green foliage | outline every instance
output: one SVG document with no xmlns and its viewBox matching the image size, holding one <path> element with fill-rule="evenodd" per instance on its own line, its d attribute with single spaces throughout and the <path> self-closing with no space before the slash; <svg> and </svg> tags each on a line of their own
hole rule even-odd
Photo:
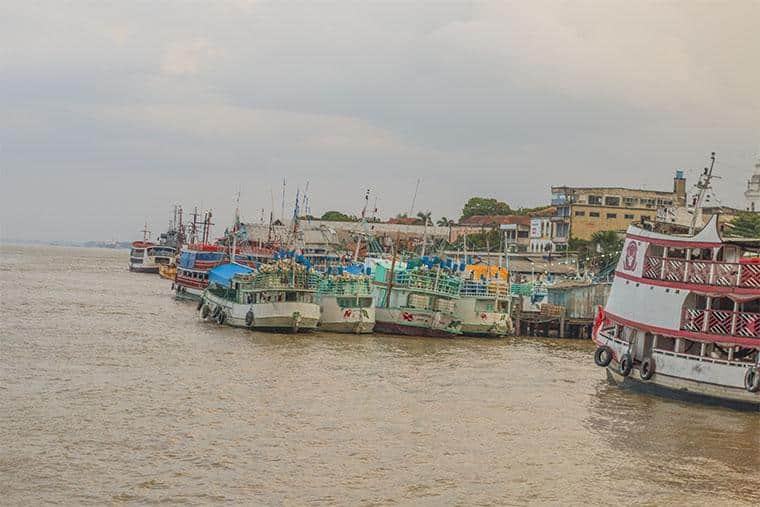
<svg viewBox="0 0 760 507">
<path fill-rule="evenodd" d="M 438 220 L 437 220 L 436 224 L 437 226 L 446 227 L 450 227 L 454 225 L 455 225 L 455 221 L 447 218 L 448 217 L 443 217 Z"/>
<path fill-rule="evenodd" d="M 727 236 L 747 238 L 760 238 L 760 213 L 744 212 L 746 213 L 741 213 L 729 223 L 729 228 L 727 228 Z"/>
<path fill-rule="evenodd" d="M 467 251 L 489 251 L 493 252 L 497 251 L 501 251 L 501 242 L 503 239 L 503 234 L 498 228 L 495 228 L 478 233 L 472 233 L 467 235 Z M 453 249 L 462 250 L 464 249 L 464 237 L 460 236 L 452 246 Z"/>
<path fill-rule="evenodd" d="M 428 225 L 432 223 L 432 215 L 430 211 L 424 212 L 423 213 L 422 211 L 417 213 L 417 218 L 416 223 L 422 225 L 426 223 L 428 224 Z"/>
<path fill-rule="evenodd" d="M 471 197 L 464 206 L 462 212 L 462 219 L 473 216 L 484 215 L 509 215 L 513 213 L 513 211 L 508 204 L 497 200 L 493 198 Z"/>
<path fill-rule="evenodd" d="M 591 240 L 583 240 L 576 238 L 571 238 L 568 243 L 569 250 L 577 252 L 579 265 L 592 270 L 599 269 L 617 261 L 624 242 L 620 234 L 615 231 L 598 231 L 592 235 Z"/>
<path fill-rule="evenodd" d="M 334 221 L 351 222 L 355 222 L 360 220 L 355 216 L 351 215 L 347 215 L 339 211 L 328 211 L 323 214 L 321 218 L 323 220 Z"/>
</svg>

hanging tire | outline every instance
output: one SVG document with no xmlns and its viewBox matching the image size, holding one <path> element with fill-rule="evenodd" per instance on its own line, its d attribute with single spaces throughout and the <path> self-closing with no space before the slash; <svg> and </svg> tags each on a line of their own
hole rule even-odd
<svg viewBox="0 0 760 507">
<path fill-rule="evenodd" d="M 210 309 L 209 309 L 208 305 L 203 305 L 200 311 L 200 315 L 203 320 L 206 320 L 208 317 L 210 313 Z"/>
<path fill-rule="evenodd" d="M 197 310 L 201 310 L 202 307 L 204 303 L 202 299 L 200 300 L 199 301 L 197 306 Z"/>
<path fill-rule="evenodd" d="M 245 323 L 248 328 L 252 327 L 254 322 L 254 315 L 251 309 L 246 314 L 245 319 Z"/>
<path fill-rule="evenodd" d="M 219 305 L 215 305 L 211 313 L 211 317 L 215 319 L 216 319 L 221 311 L 221 307 Z"/>
<path fill-rule="evenodd" d="M 612 359 L 612 351 L 607 346 L 601 346 L 596 349 L 594 356 L 594 360 L 596 365 L 602 367 L 608 366 Z"/>
<path fill-rule="evenodd" d="M 225 312 L 220 310 L 216 317 L 216 320 L 217 324 L 222 325 L 224 324 L 226 317 Z"/>
<path fill-rule="evenodd" d="M 655 371 L 655 363 L 653 357 L 645 357 L 641 363 L 639 373 L 640 371 L 640 376 L 642 380 L 650 380 L 653 375 Z"/>
<path fill-rule="evenodd" d="M 749 392 L 754 393 L 760 391 L 760 371 L 755 367 L 750 367 L 745 374 L 744 381 L 745 389 Z"/>
<path fill-rule="evenodd" d="M 619 367 L 620 373 L 623 377 L 627 377 L 631 373 L 633 365 L 633 361 L 632 357 L 629 353 L 625 353 L 620 360 Z"/>
</svg>

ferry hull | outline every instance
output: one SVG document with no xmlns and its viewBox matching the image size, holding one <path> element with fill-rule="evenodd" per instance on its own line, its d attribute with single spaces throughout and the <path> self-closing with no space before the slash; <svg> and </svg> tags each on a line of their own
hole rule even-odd
<svg viewBox="0 0 760 507">
<path fill-rule="evenodd" d="M 159 266 L 148 266 L 137 264 L 131 264 L 128 269 L 132 272 L 147 273 L 159 273 Z"/>
<path fill-rule="evenodd" d="M 250 304 L 238 304 L 213 295 L 206 292 L 203 296 L 204 304 L 209 306 L 210 310 L 220 307 L 225 314 L 224 323 L 234 327 L 250 328 L 256 330 L 272 330 L 296 332 L 316 329 L 320 315 L 319 305 L 313 303 L 293 302 L 285 302 Z M 249 311 L 253 311 L 253 321 L 249 327 L 246 322 L 246 317 Z"/>
<path fill-rule="evenodd" d="M 427 310 L 412 309 L 376 308 L 376 316 L 375 331 L 380 333 L 395 334 L 410 336 L 441 337 L 456 337 L 461 335 L 461 326 L 452 316 L 442 312 Z"/>
<path fill-rule="evenodd" d="M 622 376 L 616 366 L 611 365 L 606 368 L 606 376 L 608 380 L 623 388 L 665 398 L 701 404 L 719 406 L 741 410 L 760 412 L 760 401 L 757 396 L 742 389 L 719 386 L 660 374 L 656 374 L 648 381 L 640 380 L 638 368 L 634 368 L 628 376 Z"/>
<path fill-rule="evenodd" d="M 375 327 L 375 317 L 376 317 L 374 305 L 367 307 L 340 307 L 337 302 L 337 297 L 328 295 L 322 295 L 320 299 L 321 315 L 319 325 L 320 330 L 333 332 L 359 334 L 372 333 Z"/>
<path fill-rule="evenodd" d="M 187 286 L 183 285 L 175 284 L 175 298 L 180 300 L 201 301 L 203 292 L 204 289 L 200 288 Z"/>
</svg>

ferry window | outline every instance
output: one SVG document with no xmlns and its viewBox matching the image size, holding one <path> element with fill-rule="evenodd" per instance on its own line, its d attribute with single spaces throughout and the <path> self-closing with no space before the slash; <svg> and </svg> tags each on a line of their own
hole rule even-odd
<svg viewBox="0 0 760 507">
<path fill-rule="evenodd" d="M 297 297 L 297 293 L 293 292 L 287 292 L 285 295 L 285 301 L 296 301 Z"/>
<path fill-rule="evenodd" d="M 632 220 L 634 219 L 634 215 L 632 214 L 624 214 L 624 219 L 628 220 Z"/>
<path fill-rule="evenodd" d="M 575 216 L 585 216 L 585 211 L 575 211 Z"/>
<path fill-rule="evenodd" d="M 620 206 L 620 197 L 616 197 L 608 196 L 604 198 L 604 202 L 606 206 L 613 206 L 617 207 Z"/>
<path fill-rule="evenodd" d="M 373 301 L 371 297 L 365 297 L 359 299 L 359 306 L 362 308 L 367 308 L 371 306 Z"/>
<path fill-rule="evenodd" d="M 353 307 L 354 298 L 337 298 L 337 302 L 340 307 L 343 308 Z"/>
<path fill-rule="evenodd" d="M 588 197 L 588 203 L 594 205 L 601 205 L 602 203 L 602 196 L 590 195 Z"/>
<path fill-rule="evenodd" d="M 592 217 L 600 217 L 600 213 L 598 212 L 589 212 L 589 216 Z"/>
<path fill-rule="evenodd" d="M 615 219 L 617 218 L 617 214 L 615 213 L 607 213 L 606 218 L 609 219 Z"/>
</svg>

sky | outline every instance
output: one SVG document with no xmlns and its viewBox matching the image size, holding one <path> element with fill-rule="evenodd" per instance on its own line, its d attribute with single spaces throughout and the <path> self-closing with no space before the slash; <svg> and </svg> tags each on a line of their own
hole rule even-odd
<svg viewBox="0 0 760 507">
<path fill-rule="evenodd" d="M 280 215 L 282 180 L 286 181 L 286 214 L 291 216 L 296 189 L 308 187 L 312 215 L 333 209 L 359 214 L 367 187 L 373 190 L 382 218 L 409 211 L 418 178 L 421 183 L 413 212 L 430 209 L 434 217 L 457 217 L 469 196 L 492 196 L 515 207 L 534 207 L 549 202 L 551 185 L 622 186 L 670 190 L 675 169 L 685 170 L 690 187 L 713 151 L 718 152 L 716 193 L 724 205 L 742 207 L 742 193 L 760 153 L 760 1 L 692 2 L 571 1 L 462 2 L 180 1 L 5 1 L 0 2 L 0 239 L 79 240 L 136 240 L 145 220 L 156 233 L 166 227 L 174 203 L 213 209 L 219 225 L 231 221 L 237 191 L 244 220 L 257 221 L 273 207 Z"/>
</svg>

